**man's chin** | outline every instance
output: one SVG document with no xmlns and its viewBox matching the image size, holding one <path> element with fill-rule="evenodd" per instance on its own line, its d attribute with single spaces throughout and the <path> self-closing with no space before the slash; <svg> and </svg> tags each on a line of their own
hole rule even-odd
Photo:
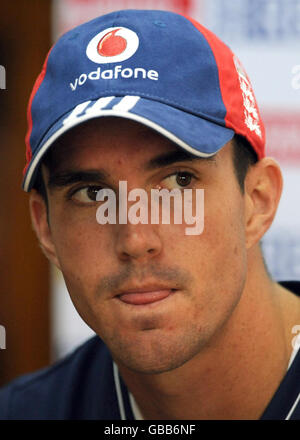
<svg viewBox="0 0 300 440">
<path fill-rule="evenodd" d="M 124 363 L 123 361 L 117 360 L 115 361 L 119 366 L 121 370 L 128 370 L 132 372 L 132 373 L 148 375 L 157 375 L 173 371 L 183 365 L 186 361 L 182 361 L 177 363 L 173 362 L 164 363 L 160 362 L 147 362 L 149 363 L 141 362 L 128 362 Z"/>
<path fill-rule="evenodd" d="M 199 341 L 192 343 L 186 344 L 173 340 L 172 344 L 170 340 L 164 341 L 160 338 L 156 342 L 152 340 L 152 342 L 148 347 L 146 343 L 142 346 L 138 344 L 120 347 L 116 349 L 109 348 L 113 354 L 113 358 L 118 365 L 134 373 L 152 375 L 166 373 L 174 370 L 180 367 L 193 358 L 197 354 L 199 353 Z"/>
</svg>

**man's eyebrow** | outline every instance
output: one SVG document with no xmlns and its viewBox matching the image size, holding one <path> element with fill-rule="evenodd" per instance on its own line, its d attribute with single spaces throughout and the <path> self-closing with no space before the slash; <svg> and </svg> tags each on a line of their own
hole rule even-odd
<svg viewBox="0 0 300 440">
<path fill-rule="evenodd" d="M 165 153 L 153 158 L 146 164 L 145 169 L 148 170 L 152 170 L 157 168 L 161 168 L 172 164 L 177 162 L 188 161 L 194 161 L 198 160 L 215 162 L 215 156 L 203 157 L 196 156 L 186 151 L 182 150 L 176 150 L 166 153 Z"/>
<path fill-rule="evenodd" d="M 84 182 L 88 183 L 89 182 L 97 182 L 102 181 L 108 177 L 108 175 L 106 172 L 98 170 L 67 170 L 60 172 L 52 173 L 49 178 L 48 185 L 49 189 L 51 189 L 68 186 L 74 183 Z"/>
<path fill-rule="evenodd" d="M 68 186 L 75 183 L 80 183 L 99 182 L 109 178 L 108 174 L 103 170 L 73 170 L 72 169 L 51 173 L 49 179 L 48 184 L 49 190 L 57 188 Z M 176 150 L 159 155 L 151 159 L 145 166 L 146 171 L 164 167 L 178 162 L 202 160 L 203 161 L 210 161 L 215 162 L 214 156 L 208 157 L 199 157 L 191 154 L 183 150 Z"/>
</svg>

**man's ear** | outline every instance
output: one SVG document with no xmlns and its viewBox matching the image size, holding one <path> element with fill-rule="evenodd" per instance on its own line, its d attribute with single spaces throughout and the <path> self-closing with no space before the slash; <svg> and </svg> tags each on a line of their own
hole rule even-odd
<svg viewBox="0 0 300 440">
<path fill-rule="evenodd" d="M 283 183 L 281 171 L 279 166 L 275 160 L 271 158 L 263 158 L 250 168 L 245 179 L 245 212 L 246 234 L 246 244 L 248 249 L 259 241 L 272 224 L 281 196 Z"/>
<path fill-rule="evenodd" d="M 30 212 L 32 224 L 43 252 L 48 259 L 60 269 L 60 265 L 57 256 L 55 247 L 53 242 L 52 237 L 50 226 L 48 220 L 48 216 L 46 203 L 42 196 L 35 190 L 31 190 L 29 197 L 30 197 L 29 202 Z"/>
</svg>

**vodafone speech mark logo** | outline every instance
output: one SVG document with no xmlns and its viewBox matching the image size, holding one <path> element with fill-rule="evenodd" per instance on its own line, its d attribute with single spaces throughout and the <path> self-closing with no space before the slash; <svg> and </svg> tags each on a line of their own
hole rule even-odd
<svg viewBox="0 0 300 440">
<path fill-rule="evenodd" d="M 87 45 L 86 52 L 87 57 L 96 64 L 119 63 L 133 56 L 139 47 L 139 38 L 135 32 L 127 28 L 121 26 L 108 28 L 94 36 Z M 84 86 L 85 82 L 107 80 L 125 80 L 129 79 L 158 81 L 159 77 L 158 71 L 151 69 L 146 69 L 142 66 L 130 67 L 124 67 L 120 64 L 116 64 L 112 69 L 106 69 L 102 66 L 98 66 L 95 70 L 88 72 L 83 72 L 69 83 L 72 93 L 80 87 Z"/>
<path fill-rule="evenodd" d="M 135 32 L 125 27 L 111 27 L 113 28 L 108 28 L 94 36 L 87 46 L 86 53 L 87 57 L 92 61 L 96 63 L 103 64 L 123 61 L 134 55 L 138 48 L 139 44 L 139 38 Z"/>
</svg>

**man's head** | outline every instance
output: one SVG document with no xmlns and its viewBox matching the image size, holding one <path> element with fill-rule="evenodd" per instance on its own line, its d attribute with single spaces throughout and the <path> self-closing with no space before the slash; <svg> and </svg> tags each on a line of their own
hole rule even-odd
<svg viewBox="0 0 300 440">
<path fill-rule="evenodd" d="M 31 191 L 31 210 L 33 223 L 43 249 L 48 258 L 62 270 L 71 297 L 80 315 L 106 342 L 116 360 L 131 369 L 149 373 L 166 371 L 179 366 L 193 357 L 212 340 L 233 313 L 241 297 L 247 279 L 253 251 L 274 217 L 281 189 L 280 172 L 272 160 L 265 157 L 250 168 L 245 178 L 244 193 L 242 192 L 234 170 L 233 154 L 231 141 L 214 158 L 197 158 L 185 153 L 167 139 L 140 124 L 122 119 L 109 118 L 90 121 L 66 133 L 56 145 L 51 159 L 55 165 L 55 172 L 50 176 L 44 167 L 43 174 L 46 183 L 49 207 L 49 223 L 45 203 L 38 193 Z M 95 219 L 99 203 L 96 199 L 96 192 L 103 188 L 111 188 L 118 196 L 118 183 L 126 180 L 129 190 L 142 187 L 148 194 L 152 188 L 205 190 L 205 224 L 203 233 L 198 236 L 185 235 L 185 224 L 118 224 L 99 225 Z M 152 291 L 151 295 L 169 295 L 165 299 L 146 305 L 131 304 L 139 300 L 138 292 Z"/>
<path fill-rule="evenodd" d="M 251 281 L 250 267 L 259 266 L 258 243 L 272 222 L 279 201 L 282 183 L 279 168 L 273 160 L 265 157 L 263 127 L 248 78 L 231 51 L 207 30 L 183 17 L 157 11 L 127 11 L 107 16 L 66 35 L 60 47 L 50 54 L 29 109 L 34 122 L 28 133 L 28 146 L 35 144 L 24 177 L 24 189 L 39 186 L 39 192 L 31 190 L 30 207 L 33 224 L 42 247 L 49 260 L 62 270 L 70 295 L 80 315 L 105 341 L 117 361 L 128 368 L 145 373 L 158 373 L 178 367 L 194 357 L 215 338 L 234 313 L 242 297 L 245 285 Z M 185 222 L 135 224 L 118 222 L 99 225 L 96 220 L 98 205 L 97 192 L 104 187 L 112 190 L 119 202 L 118 183 L 126 180 L 128 191 L 141 189 L 148 194 L 154 189 L 191 189 L 194 196 L 199 189 L 204 190 L 204 230 L 200 236 L 185 235 Z M 78 71 L 68 87 L 62 79 L 74 71 L 77 60 L 71 66 L 59 56 L 65 44 L 81 45 L 83 36 L 90 74 Z M 49 114 L 44 110 L 42 99 L 56 79 L 57 85 Z M 114 69 L 106 69 L 107 59 L 117 62 Z M 67 111 L 63 97 L 72 101 L 72 105 Z M 39 181 L 35 180 L 39 166 L 42 174 Z M 174 32 L 181 32 L 180 41 L 174 38 Z M 160 38 L 163 48 L 153 44 Z M 200 52 L 199 58 L 193 51 L 196 47 Z M 62 64 L 57 69 L 55 60 Z"/>
</svg>

